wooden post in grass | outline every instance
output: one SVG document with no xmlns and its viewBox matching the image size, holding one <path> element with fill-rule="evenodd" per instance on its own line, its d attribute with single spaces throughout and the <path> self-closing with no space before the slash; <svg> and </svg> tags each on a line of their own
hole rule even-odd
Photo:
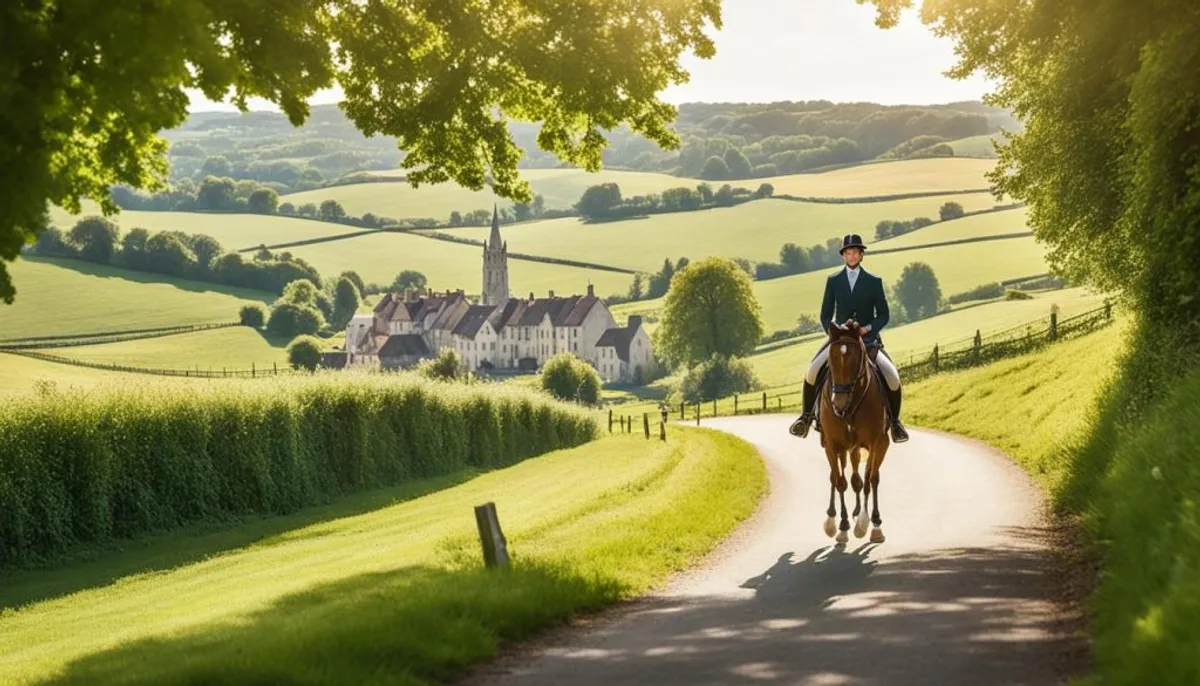
<svg viewBox="0 0 1200 686">
<path fill-rule="evenodd" d="M 762 411 L 765 413 L 767 410 L 767 393 L 765 390 L 762 394 Z"/>
<path fill-rule="evenodd" d="M 734 414 L 736 417 L 739 413 L 739 395 L 735 393 L 734 402 Z"/>
<path fill-rule="evenodd" d="M 1049 337 L 1051 342 L 1057 341 L 1057 330 L 1058 316 L 1056 311 L 1052 311 L 1050 317 Z"/>
<path fill-rule="evenodd" d="M 509 567 L 510 561 L 505 538 L 501 530 L 495 505 L 492 501 L 474 508 L 477 525 L 483 550 L 485 566 L 489 568 L 496 567 Z"/>
<path fill-rule="evenodd" d="M 278 374 L 278 370 L 277 363 L 273 363 L 273 374 L 277 376 Z"/>
<path fill-rule="evenodd" d="M 974 349 L 973 347 L 975 365 L 980 363 L 980 359 L 982 339 L 980 330 L 977 330 L 974 340 Z"/>
<path fill-rule="evenodd" d="M 713 398 L 713 416 L 715 419 L 718 415 L 717 399 Z"/>
<path fill-rule="evenodd" d="M 778 409 L 782 411 L 782 397 L 778 397 L 777 399 L 778 405 Z"/>
<path fill-rule="evenodd" d="M 698 401 L 695 406 L 695 417 L 696 425 L 700 427 L 700 407 L 701 407 Z"/>
<path fill-rule="evenodd" d="M 660 440 L 664 442 L 666 441 L 666 421 L 661 421 L 660 424 Z"/>
<path fill-rule="evenodd" d="M 650 439 L 650 428 L 648 416 L 648 413 L 643 413 L 643 426 L 645 438 L 648 440 Z"/>
<path fill-rule="evenodd" d="M 680 419 L 682 420 L 686 419 L 685 413 L 686 403 L 685 401 L 681 401 L 680 408 Z"/>
<path fill-rule="evenodd" d="M 1106 321 L 1111 321 L 1112 305 L 1111 301 L 1105 300 L 1105 317 Z"/>
<path fill-rule="evenodd" d="M 611 435 L 613 428 L 613 410 L 610 408 L 608 412 L 608 430 Z"/>
<path fill-rule="evenodd" d="M 932 359 L 932 363 L 934 372 L 937 373 L 939 372 L 939 348 L 936 343 L 933 350 Z"/>
</svg>

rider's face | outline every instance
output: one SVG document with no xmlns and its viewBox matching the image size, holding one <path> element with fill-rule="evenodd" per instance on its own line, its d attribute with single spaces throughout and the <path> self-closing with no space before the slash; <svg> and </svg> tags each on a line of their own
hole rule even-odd
<svg viewBox="0 0 1200 686">
<path fill-rule="evenodd" d="M 861 262 L 864 254 L 860 248 L 847 248 L 842 254 L 846 266 L 852 269 L 857 267 Z"/>
</svg>

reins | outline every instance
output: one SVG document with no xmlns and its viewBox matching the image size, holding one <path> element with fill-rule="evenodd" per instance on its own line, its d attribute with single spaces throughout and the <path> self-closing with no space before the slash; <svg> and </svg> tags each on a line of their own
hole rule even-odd
<svg viewBox="0 0 1200 686">
<path fill-rule="evenodd" d="M 844 420 L 853 417 L 865 399 L 869 388 L 870 372 L 869 352 L 864 342 L 859 338 L 858 343 L 861 350 L 861 365 L 852 381 L 847 384 L 839 384 L 833 383 L 832 372 L 830 374 L 830 406 L 837 417 Z M 845 411 L 840 411 L 833 401 L 833 394 L 849 393 L 851 397 L 851 402 Z M 855 392 L 863 379 L 867 380 L 867 384 L 855 401 Z"/>
</svg>

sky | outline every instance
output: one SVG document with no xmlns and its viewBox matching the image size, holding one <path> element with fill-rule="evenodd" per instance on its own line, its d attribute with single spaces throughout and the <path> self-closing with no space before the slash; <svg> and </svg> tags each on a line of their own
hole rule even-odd
<svg viewBox="0 0 1200 686">
<path fill-rule="evenodd" d="M 875 10 L 851 0 L 723 0 L 724 29 L 714 34 L 718 53 L 712 60 L 702 60 L 688 54 L 683 63 L 692 76 L 689 83 L 667 89 L 663 99 L 675 104 L 690 102 L 766 102 L 792 100 L 870 101 L 885 104 L 930 104 L 979 99 L 990 90 L 990 84 L 980 76 L 958 82 L 943 75 L 956 62 L 951 41 L 934 36 L 912 13 L 906 15 L 898 27 L 884 31 L 874 25 Z M 234 110 L 232 105 L 210 102 L 198 93 L 192 93 L 192 111 Z M 319 93 L 311 101 L 314 105 L 338 102 L 341 93 L 336 89 Z M 250 109 L 277 109 L 271 103 L 252 99 Z"/>
</svg>

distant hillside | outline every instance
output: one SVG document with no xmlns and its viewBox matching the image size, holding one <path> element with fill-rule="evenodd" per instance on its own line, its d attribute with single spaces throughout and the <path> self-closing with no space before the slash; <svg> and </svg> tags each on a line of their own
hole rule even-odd
<svg viewBox="0 0 1200 686">
<path fill-rule="evenodd" d="M 607 167 L 714 180 L 736 180 L 774 176 L 877 159 L 901 159 L 959 155 L 954 141 L 1021 128 L 1008 112 L 974 102 L 929 106 L 887 106 L 871 103 L 839 103 L 811 101 L 761 104 L 699 103 L 681 105 L 676 125 L 683 144 L 680 150 L 666 152 L 650 141 L 624 128 L 607 133 L 610 144 L 603 157 Z M 315 106 L 307 123 L 294 129 L 282 114 L 267 112 L 234 113 L 210 112 L 193 114 L 182 127 L 163 134 L 170 142 L 171 180 L 200 180 L 209 175 L 270 183 L 280 193 L 309 190 L 330 184 L 350 173 L 397 168 L 404 155 L 391 137 L 364 137 L 335 105 Z M 522 165 L 528 168 L 561 167 L 559 159 L 536 148 L 539 125 L 514 122 L 511 127 L 515 140 L 527 153 Z"/>
</svg>

